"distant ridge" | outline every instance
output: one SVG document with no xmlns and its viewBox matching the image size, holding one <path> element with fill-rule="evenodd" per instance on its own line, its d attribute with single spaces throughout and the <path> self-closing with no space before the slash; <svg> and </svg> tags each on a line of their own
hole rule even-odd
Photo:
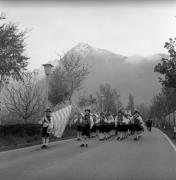
<svg viewBox="0 0 176 180">
<path fill-rule="evenodd" d="M 137 54 L 129 57 L 119 54 L 114 53 L 108 50 L 95 48 L 86 43 L 81 42 L 75 46 L 70 49 L 67 53 L 80 54 L 82 61 L 90 66 L 90 74 L 83 84 L 83 88 L 79 94 L 88 94 L 92 93 L 95 94 L 98 89 L 100 84 L 104 83 L 108 83 L 110 84 L 119 91 L 122 97 L 121 98 L 124 103 L 127 103 L 128 99 L 129 93 L 133 94 L 135 99 L 136 103 L 149 103 L 153 95 L 159 92 L 161 87 L 158 81 L 158 74 L 154 72 L 154 66 L 159 62 L 162 57 L 167 58 L 168 55 L 160 53 L 147 57 L 142 56 Z M 40 77 L 44 77 L 44 73 L 43 68 L 37 70 Z M 59 63 L 55 60 L 50 63 L 56 66 Z M 76 94 L 74 99 L 77 99 L 78 94 Z"/>
</svg>

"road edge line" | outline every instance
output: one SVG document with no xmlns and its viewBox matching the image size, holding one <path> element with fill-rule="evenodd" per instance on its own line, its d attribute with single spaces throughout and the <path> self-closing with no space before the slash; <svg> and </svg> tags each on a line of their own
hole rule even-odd
<svg viewBox="0 0 176 180">
<path fill-rule="evenodd" d="M 167 135 L 162 131 L 159 129 L 158 129 L 164 136 L 172 147 L 175 152 L 176 152 L 176 147 L 174 143 L 172 141 L 168 136 L 169 135 Z"/>
</svg>

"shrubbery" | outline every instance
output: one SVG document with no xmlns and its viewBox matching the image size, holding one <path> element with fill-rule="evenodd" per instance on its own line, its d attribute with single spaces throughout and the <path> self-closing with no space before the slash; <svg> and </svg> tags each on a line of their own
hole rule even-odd
<svg viewBox="0 0 176 180">
<path fill-rule="evenodd" d="M 1 142 L 1 144 L 6 144 L 8 146 L 21 144 L 28 143 L 36 143 L 40 141 L 41 139 L 41 130 L 42 126 L 37 124 L 16 124 L 14 125 L 6 125 L 0 126 L 0 138 L 2 142 L 3 139 L 3 143 Z M 76 136 L 76 132 L 75 128 L 68 126 L 67 126 L 64 132 L 63 137 L 64 138 L 74 137 Z M 56 140 L 59 139 L 52 136 L 51 136 L 51 140 Z"/>
</svg>

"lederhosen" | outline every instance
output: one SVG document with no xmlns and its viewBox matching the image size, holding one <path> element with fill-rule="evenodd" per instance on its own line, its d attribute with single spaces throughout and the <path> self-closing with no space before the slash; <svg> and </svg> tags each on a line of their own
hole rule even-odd
<svg viewBox="0 0 176 180">
<path fill-rule="evenodd" d="M 124 131 L 123 127 L 124 129 L 122 121 L 123 119 L 122 120 L 123 116 L 122 114 L 118 114 L 118 121 L 117 128 L 119 132 L 123 132 Z"/>
<path fill-rule="evenodd" d="M 85 136 L 90 137 L 90 115 L 86 115 L 83 117 L 82 126 L 82 136 Z"/>
<path fill-rule="evenodd" d="M 42 126 L 43 124 L 42 131 L 42 137 L 46 137 L 45 138 L 49 137 L 48 129 L 50 121 L 50 118 L 52 117 L 44 117 L 43 123 Z"/>
<path fill-rule="evenodd" d="M 128 128 L 131 133 L 132 134 L 134 130 L 133 123 L 132 124 L 131 119 L 128 125 Z"/>
<path fill-rule="evenodd" d="M 108 132 L 112 131 L 113 127 L 113 123 L 112 122 L 108 122 L 110 123 L 107 123 L 107 132 Z M 112 117 L 110 116 L 109 115 L 108 120 L 111 120 Z"/>
<path fill-rule="evenodd" d="M 123 128 L 124 132 L 127 132 L 129 128 L 129 124 L 124 122 L 123 123 Z"/>
</svg>

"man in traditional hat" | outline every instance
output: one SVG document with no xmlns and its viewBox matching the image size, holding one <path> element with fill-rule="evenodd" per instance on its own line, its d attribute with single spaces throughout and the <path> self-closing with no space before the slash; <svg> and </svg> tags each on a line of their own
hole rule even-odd
<svg viewBox="0 0 176 180">
<path fill-rule="evenodd" d="M 43 145 L 42 143 L 42 148 L 47 148 L 49 141 L 49 134 L 50 134 L 53 127 L 53 123 L 51 115 L 51 111 L 50 108 L 47 108 L 45 111 L 45 115 L 39 122 L 40 125 L 41 123 L 42 127 L 42 139 Z"/>
<path fill-rule="evenodd" d="M 142 131 L 144 130 L 144 123 L 140 114 L 138 110 L 135 110 L 134 113 L 133 117 L 134 127 L 134 132 L 135 130 L 134 135 L 135 135 L 134 140 L 138 140 L 142 135 Z"/>
<path fill-rule="evenodd" d="M 99 139 L 100 141 L 108 139 L 107 138 L 107 120 L 105 114 L 106 113 L 101 112 L 100 114 L 99 129 Z"/>
<path fill-rule="evenodd" d="M 82 119 L 82 144 L 79 146 L 83 147 L 86 146 L 84 147 L 88 147 L 87 140 L 89 137 L 90 139 L 90 131 L 92 122 L 90 121 L 93 121 L 90 114 L 90 109 L 85 109 L 85 114 L 83 118 Z"/>
</svg>

